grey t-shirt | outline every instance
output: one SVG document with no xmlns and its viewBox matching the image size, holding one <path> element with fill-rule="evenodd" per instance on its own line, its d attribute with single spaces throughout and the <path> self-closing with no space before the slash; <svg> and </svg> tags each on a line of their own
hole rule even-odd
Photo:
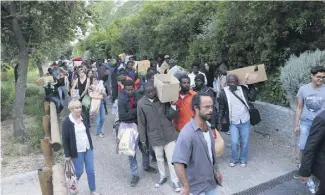
<svg viewBox="0 0 325 195">
<path fill-rule="evenodd" d="M 298 100 L 299 98 L 303 99 L 303 108 L 301 118 L 301 120 L 312 120 L 320 113 L 324 110 L 325 110 L 325 87 L 324 83 L 320 88 L 314 89 L 316 88 L 313 88 L 311 83 L 304 85 L 298 90 L 297 96 Z"/>
</svg>

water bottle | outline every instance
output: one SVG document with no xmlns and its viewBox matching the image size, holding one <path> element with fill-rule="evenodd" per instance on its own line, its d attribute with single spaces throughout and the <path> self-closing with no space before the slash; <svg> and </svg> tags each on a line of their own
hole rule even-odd
<svg viewBox="0 0 325 195">
<path fill-rule="evenodd" d="M 316 193 L 315 184 L 311 177 L 309 177 L 308 182 L 307 180 L 306 186 L 311 193 L 314 194 Z"/>
</svg>

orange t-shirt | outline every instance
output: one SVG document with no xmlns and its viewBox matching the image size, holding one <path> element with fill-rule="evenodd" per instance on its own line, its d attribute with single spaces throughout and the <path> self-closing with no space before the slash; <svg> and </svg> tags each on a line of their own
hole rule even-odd
<svg viewBox="0 0 325 195">
<path fill-rule="evenodd" d="M 179 98 L 176 104 L 178 108 L 178 115 L 174 120 L 174 124 L 175 128 L 179 131 L 189 122 L 194 115 L 194 113 L 192 109 L 192 99 L 195 94 L 196 96 L 196 92 L 190 90 L 188 94 L 182 99 L 179 93 Z"/>
</svg>

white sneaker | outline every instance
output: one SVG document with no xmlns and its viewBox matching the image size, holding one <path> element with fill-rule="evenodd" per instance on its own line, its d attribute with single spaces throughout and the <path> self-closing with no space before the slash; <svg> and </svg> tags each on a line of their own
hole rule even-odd
<svg viewBox="0 0 325 195">
<path fill-rule="evenodd" d="M 232 162 L 230 162 L 229 165 L 231 167 L 235 167 L 236 165 L 236 163 Z"/>
<path fill-rule="evenodd" d="M 98 134 L 99 139 L 100 138 L 103 138 L 104 137 L 103 133 L 102 133 Z"/>
<path fill-rule="evenodd" d="M 91 192 L 90 195 L 102 195 L 99 193 L 95 192 Z"/>
</svg>

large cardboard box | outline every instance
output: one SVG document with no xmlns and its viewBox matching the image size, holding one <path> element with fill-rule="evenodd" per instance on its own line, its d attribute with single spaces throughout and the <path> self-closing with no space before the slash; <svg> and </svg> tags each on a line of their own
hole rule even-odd
<svg viewBox="0 0 325 195">
<path fill-rule="evenodd" d="M 150 67 L 150 61 L 148 60 L 144 60 L 140 61 L 137 61 L 136 66 L 137 66 L 136 68 L 138 72 L 144 72 L 146 73 L 148 68 Z"/>
<path fill-rule="evenodd" d="M 228 71 L 228 75 L 230 73 L 232 73 L 238 76 L 240 85 L 252 84 L 262 82 L 267 80 L 267 77 L 264 64 L 258 64 L 260 65 L 255 65 L 237 69 L 230 71 Z"/>
<path fill-rule="evenodd" d="M 154 85 L 157 91 L 157 93 L 159 100 L 163 103 L 169 102 L 173 101 L 178 100 L 180 84 L 178 79 L 176 79 L 173 75 L 167 74 L 155 74 L 154 77 Z"/>
<path fill-rule="evenodd" d="M 49 82 L 53 83 L 54 81 L 53 76 L 49 75 L 44 75 L 46 76 L 43 76 L 37 80 L 36 81 L 37 85 L 39 86 L 43 86 L 43 85 L 48 83 Z"/>
</svg>

